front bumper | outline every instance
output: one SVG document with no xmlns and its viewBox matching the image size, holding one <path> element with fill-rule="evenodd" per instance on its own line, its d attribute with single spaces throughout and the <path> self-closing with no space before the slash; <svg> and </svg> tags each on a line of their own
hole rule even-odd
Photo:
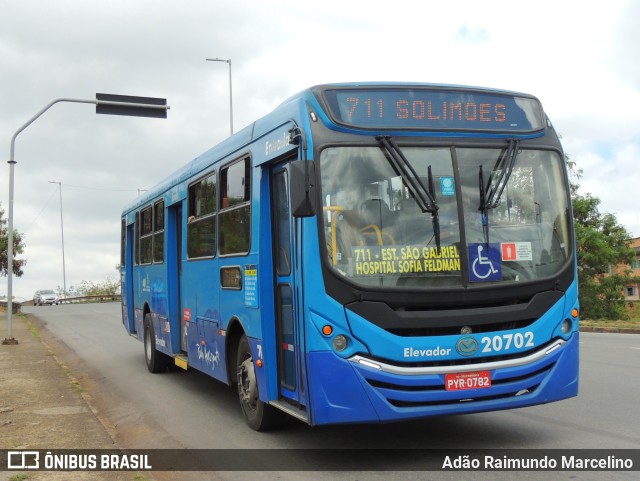
<svg viewBox="0 0 640 481">
<path fill-rule="evenodd" d="M 59 303 L 57 299 L 42 299 L 37 302 L 40 304 L 47 304 L 51 305 Z"/>
<path fill-rule="evenodd" d="M 517 408 L 556 401 L 578 395 L 579 334 L 575 332 L 568 340 L 557 339 L 519 357 L 513 357 L 508 360 L 473 364 L 446 364 L 424 367 L 412 367 L 382 362 L 357 355 L 345 360 L 328 351 L 314 352 L 308 354 L 309 367 L 317 381 L 311 383 L 312 424 L 363 422 L 386 422 L 422 418 L 441 415 L 479 412 Z M 491 372 L 491 388 L 445 391 L 445 377 L 447 373 L 481 371 Z"/>
</svg>

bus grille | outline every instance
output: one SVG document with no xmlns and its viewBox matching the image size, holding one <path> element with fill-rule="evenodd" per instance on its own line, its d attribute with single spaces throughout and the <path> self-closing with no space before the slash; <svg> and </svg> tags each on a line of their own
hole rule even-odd
<svg viewBox="0 0 640 481">
<path fill-rule="evenodd" d="M 381 397 L 392 406 L 399 408 L 411 408 L 444 406 L 459 403 L 479 403 L 497 399 L 506 399 L 534 393 L 553 370 L 561 356 L 566 342 L 562 339 L 557 339 L 528 353 L 498 358 L 475 358 L 468 364 L 453 360 L 419 365 L 376 360 L 368 356 L 356 355 L 349 359 L 367 384 Z M 489 371 L 491 375 L 491 386 L 486 388 L 451 390 L 444 388 L 447 374 L 474 372 Z"/>
<path fill-rule="evenodd" d="M 401 408 L 409 408 L 448 405 L 462 403 L 469 403 L 514 397 L 535 392 L 542 380 L 553 366 L 554 364 L 524 376 L 518 376 L 502 380 L 498 382 L 492 382 L 491 389 L 483 389 L 446 392 L 444 385 L 404 386 L 370 380 L 366 381 L 379 392 L 391 405 Z"/>
<path fill-rule="evenodd" d="M 438 327 L 404 328 L 385 328 L 385 331 L 401 337 L 424 337 L 437 336 L 456 335 L 460 334 L 462 327 L 465 326 L 464 322 L 459 323 L 446 326 Z M 474 333 L 498 332 L 502 331 L 526 328 L 535 322 L 538 318 L 528 318 L 517 321 L 511 321 L 495 323 L 478 324 L 473 326 Z"/>
</svg>

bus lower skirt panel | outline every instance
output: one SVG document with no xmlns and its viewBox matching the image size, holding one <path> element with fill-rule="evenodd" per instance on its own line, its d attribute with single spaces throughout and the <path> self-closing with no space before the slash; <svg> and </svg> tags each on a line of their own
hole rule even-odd
<svg viewBox="0 0 640 481">
<path fill-rule="evenodd" d="M 319 383 L 313 383 L 323 387 L 313 391 L 311 396 L 313 424 L 380 422 L 390 422 L 444 415 L 482 412 L 516 408 L 547 403 L 576 396 L 578 391 L 578 344 L 579 335 L 575 334 L 564 346 L 543 359 L 517 368 L 496 369 L 491 372 L 491 387 L 477 389 L 445 390 L 445 375 L 435 374 L 411 376 L 387 373 L 341 359 L 330 352 L 314 352 L 309 354 L 309 366 L 316 373 L 310 377 L 320 376 Z"/>
</svg>

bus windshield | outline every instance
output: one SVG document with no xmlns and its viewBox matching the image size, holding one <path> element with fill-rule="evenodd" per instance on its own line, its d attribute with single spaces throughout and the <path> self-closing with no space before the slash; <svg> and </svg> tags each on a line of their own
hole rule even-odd
<svg viewBox="0 0 640 481">
<path fill-rule="evenodd" d="M 569 198 L 565 185 L 563 160 L 556 151 L 526 149 L 512 143 L 506 148 L 432 147 L 402 147 L 401 151 L 412 169 L 400 170 L 388 150 L 377 146 L 358 147 L 352 146 L 325 148 L 321 153 L 320 160 L 325 244 L 329 265 L 341 275 L 359 285 L 407 288 L 459 287 L 493 283 L 509 283 L 536 280 L 558 274 L 571 256 Z M 412 171 L 437 204 L 437 216 L 421 207 L 406 171 Z"/>
</svg>

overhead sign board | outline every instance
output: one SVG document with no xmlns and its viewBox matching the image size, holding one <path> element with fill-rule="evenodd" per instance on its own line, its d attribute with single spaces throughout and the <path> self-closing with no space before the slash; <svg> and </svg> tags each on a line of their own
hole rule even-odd
<svg viewBox="0 0 640 481">
<path fill-rule="evenodd" d="M 169 107 L 165 98 L 160 98 L 144 97 L 96 93 L 96 113 L 99 114 L 148 117 L 157 118 L 167 118 L 167 111 Z"/>
</svg>

